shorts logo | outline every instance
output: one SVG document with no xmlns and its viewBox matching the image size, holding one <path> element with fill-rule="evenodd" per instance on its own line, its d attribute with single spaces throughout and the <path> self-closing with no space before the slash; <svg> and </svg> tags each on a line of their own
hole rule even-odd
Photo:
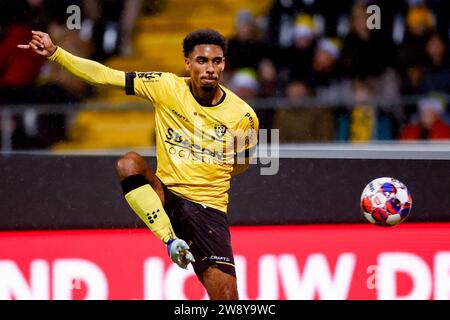
<svg viewBox="0 0 450 320">
<path fill-rule="evenodd" d="M 215 133 L 218 138 L 222 138 L 225 134 L 227 130 L 227 127 L 224 125 L 216 124 L 214 127 Z"/>
<path fill-rule="evenodd" d="M 209 260 L 215 261 L 230 262 L 231 262 L 231 259 L 228 257 L 226 257 L 213 255 L 209 257 Z"/>
</svg>

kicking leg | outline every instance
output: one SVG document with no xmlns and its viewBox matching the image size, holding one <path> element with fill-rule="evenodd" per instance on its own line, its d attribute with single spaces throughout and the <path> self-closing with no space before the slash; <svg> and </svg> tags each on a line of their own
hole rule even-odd
<svg viewBox="0 0 450 320">
<path fill-rule="evenodd" d="M 182 268 L 186 268 L 189 263 L 194 261 L 193 255 L 188 251 L 189 247 L 184 240 L 177 238 L 174 232 L 169 218 L 164 209 L 164 190 L 161 182 L 154 173 L 150 170 L 143 157 L 134 152 L 130 152 L 118 160 L 116 168 L 119 180 L 121 184 L 125 198 L 128 203 L 133 210 L 156 236 L 167 245 L 168 252 L 173 262 Z"/>
<path fill-rule="evenodd" d="M 126 200 L 133 210 L 154 234 L 166 244 L 171 239 L 175 237 L 170 221 L 163 207 L 164 201 L 164 193 L 162 184 L 153 172 L 149 168 L 144 159 L 138 154 L 134 152 L 130 152 L 118 160 L 116 168 L 117 172 L 123 191 Z"/>
</svg>

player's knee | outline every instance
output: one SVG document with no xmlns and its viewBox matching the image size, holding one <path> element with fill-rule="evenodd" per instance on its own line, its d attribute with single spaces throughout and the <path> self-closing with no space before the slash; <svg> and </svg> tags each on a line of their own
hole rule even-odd
<svg viewBox="0 0 450 320">
<path fill-rule="evenodd" d="M 142 161 L 144 161 L 143 160 L 142 156 L 135 152 L 131 151 L 129 152 L 128 152 L 121 158 L 128 160 L 128 161 L 132 161 L 138 163 Z"/>
<path fill-rule="evenodd" d="M 131 175 L 142 174 L 144 170 L 142 166 L 142 162 L 143 160 L 141 156 L 135 152 L 128 152 L 123 156 L 119 159 L 117 161 L 116 166 L 116 170 L 119 176 L 119 177 L 123 178 Z"/>
</svg>

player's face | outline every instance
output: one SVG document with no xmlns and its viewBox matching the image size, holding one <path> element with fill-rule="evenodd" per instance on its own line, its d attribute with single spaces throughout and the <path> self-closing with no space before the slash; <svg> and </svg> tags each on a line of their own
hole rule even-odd
<svg viewBox="0 0 450 320">
<path fill-rule="evenodd" d="M 225 66 L 225 59 L 222 48 L 216 45 L 196 45 L 187 58 L 185 58 L 185 64 L 186 70 L 190 72 L 191 79 L 191 83 L 195 86 L 202 89 L 204 91 L 211 91 L 216 88 L 217 88 L 221 74 Z"/>
</svg>

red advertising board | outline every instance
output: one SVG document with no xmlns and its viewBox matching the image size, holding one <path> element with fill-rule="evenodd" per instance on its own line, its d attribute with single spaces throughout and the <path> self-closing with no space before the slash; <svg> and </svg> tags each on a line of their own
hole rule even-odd
<svg viewBox="0 0 450 320">
<path fill-rule="evenodd" d="M 281 299 L 450 299 L 450 223 L 405 223 L 391 228 L 381 228 L 367 224 L 341 225 L 233 227 L 231 231 L 236 263 L 240 299 L 276 300 Z M 50 231 L 0 232 L 0 300 L 11 299 L 178 299 L 207 299 L 205 292 L 197 280 L 192 269 L 184 270 L 171 263 L 162 244 L 147 229 L 127 230 L 86 230 Z"/>
</svg>

